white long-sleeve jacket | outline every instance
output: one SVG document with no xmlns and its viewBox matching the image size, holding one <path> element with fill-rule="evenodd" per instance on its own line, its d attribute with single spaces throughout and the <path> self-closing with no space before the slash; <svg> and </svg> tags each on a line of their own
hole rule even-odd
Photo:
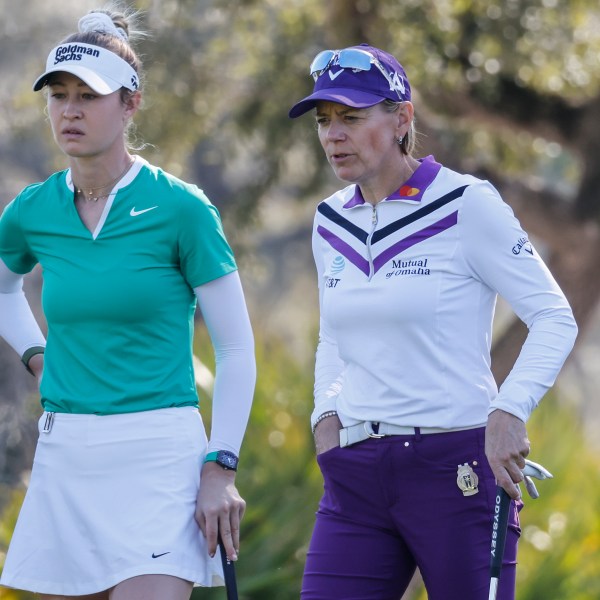
<svg viewBox="0 0 600 600">
<path fill-rule="evenodd" d="M 577 329 L 569 304 L 510 209 L 490 183 L 451 171 L 428 157 L 401 189 L 374 206 L 365 202 L 356 184 L 344 188 L 319 204 L 313 228 L 313 251 L 317 269 L 321 316 L 319 342 L 316 357 L 315 400 L 312 423 L 325 411 L 336 410 L 345 426 L 364 420 L 410 426 L 452 428 L 484 424 L 490 411 L 500 408 L 526 421 L 557 375 L 574 343 Z M 489 366 L 493 318 L 498 293 L 505 299 L 530 331 L 512 371 L 498 391 Z"/>
</svg>

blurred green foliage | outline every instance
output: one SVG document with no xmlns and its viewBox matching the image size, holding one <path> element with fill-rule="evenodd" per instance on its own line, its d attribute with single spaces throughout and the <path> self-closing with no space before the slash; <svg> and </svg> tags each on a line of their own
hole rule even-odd
<svg viewBox="0 0 600 600">
<path fill-rule="evenodd" d="M 308 63 L 318 50 L 368 41 L 396 54 L 407 69 L 414 91 L 419 126 L 423 125 L 422 147 L 458 170 L 481 170 L 535 184 L 532 189 L 556 189 L 572 200 L 584 172 L 595 173 L 600 153 L 586 143 L 597 139 L 597 120 L 577 122 L 576 112 L 598 97 L 600 86 L 600 17 L 597 0 L 403 0 L 335 0 L 325 3 L 314 0 L 140 0 L 128 3 L 146 11 L 145 25 L 151 34 L 141 47 L 147 69 L 146 108 L 138 117 L 140 136 L 150 144 L 143 156 L 175 174 L 200 182 L 223 212 L 247 226 L 256 206 L 267 198 L 310 200 L 321 195 L 331 177 L 309 120 L 288 121 L 287 111 L 293 102 L 311 91 Z M 256 399 L 242 453 L 238 485 L 248 504 L 237 571 L 242 599 L 283 600 L 298 598 L 303 562 L 321 489 L 308 420 L 312 405 L 312 374 L 303 357 L 290 356 L 287 346 L 272 338 L 259 340 Z M 597 454 L 585 444 L 576 412 L 549 394 L 529 422 L 533 456 L 553 472 L 556 479 L 540 483 L 541 499 L 527 502 L 522 514 L 523 536 L 519 547 L 518 600 L 597 600 L 600 596 L 600 466 Z M 6 16 L 0 61 L 11 59 L 20 72 L 6 87 L 11 98 L 2 104 L 1 124 L 10 149 L 3 158 L 34 167 L 40 179 L 53 167 L 64 168 L 64 157 L 55 155 L 56 165 L 41 153 L 40 98 L 30 92 L 30 84 L 48 50 L 77 20 L 61 21 L 52 3 L 27 2 L 16 11 L 7 0 L 0 0 Z M 0 553 L 7 547 L 24 492 L 15 490 L 0 520 Z M 213 367 L 206 335 L 198 332 L 196 350 L 206 364 Z M 33 595 L 0 589 L 0 599 L 29 600 Z M 198 590 L 193 598 L 224 598 L 224 590 Z M 47 47 L 24 60 L 27 50 L 43 42 Z M 210 425 L 210 402 L 203 401 L 202 412 Z M 597 205 L 597 192 L 581 199 Z M 93 5 L 80 1 L 77 15 Z M 235 244 L 237 234 L 232 226 L 229 236 Z M 45 127 L 48 148 L 54 148 Z"/>
<path fill-rule="evenodd" d="M 316 464 L 309 420 L 312 404 L 312 373 L 309 368 L 299 366 L 283 346 L 272 340 L 258 344 L 258 382 L 251 422 L 245 439 L 238 485 L 248 504 L 248 511 L 242 527 L 242 547 L 237 568 L 240 596 L 247 600 L 288 600 L 298 599 L 303 562 L 313 524 L 313 517 L 322 489 L 321 477 Z M 581 434 L 582 428 L 575 411 L 550 392 L 528 422 L 528 431 L 532 444 L 532 459 L 543 463 L 554 475 L 554 479 L 536 483 L 541 497 L 533 501 L 523 489 L 525 506 L 521 513 L 522 536 L 519 547 L 518 600 L 595 600 L 600 598 L 600 459 L 595 451 L 587 445 Z M 220 590 L 196 590 L 194 598 L 218 599 L 224 596 Z M 411 600 L 426 600 L 426 594 L 420 587 Z M 205 353 L 204 360 L 210 362 L 210 356 Z"/>
<path fill-rule="evenodd" d="M 243 521 L 240 558 L 236 566 L 241 598 L 268 600 L 297 599 L 304 561 L 318 499 L 323 488 L 315 459 L 309 419 L 312 408 L 312 374 L 298 364 L 281 343 L 271 339 L 257 342 L 257 359 L 258 373 L 255 397 L 250 421 L 244 441 L 236 484 L 247 502 L 247 511 Z M 198 328 L 196 349 L 203 362 L 213 369 L 210 346 L 202 328 Z M 224 596 L 223 590 L 196 589 L 192 598 L 220 599 Z M 201 402 L 201 411 L 207 427 L 210 427 L 210 401 Z"/>
<path fill-rule="evenodd" d="M 600 92 L 600 26 L 597 0 L 519 0 L 467 2 L 463 0 L 331 0 L 325 4 L 312 0 L 249 0 L 230 2 L 219 0 L 175 0 L 159 3 L 143 0 L 134 3 L 146 11 L 151 35 L 140 48 L 146 58 L 148 110 L 139 115 L 140 130 L 166 168 L 176 173 L 203 166 L 217 168 L 235 199 L 234 211 L 242 223 L 265 195 L 276 193 L 299 200 L 308 199 L 330 179 L 329 167 L 322 157 L 308 117 L 290 122 L 286 113 L 293 103 L 313 90 L 307 66 L 314 55 L 322 49 L 367 42 L 386 49 L 398 57 L 407 71 L 414 93 L 417 121 L 434 129 L 435 137 L 421 137 L 423 150 L 451 156 L 457 169 L 483 167 L 502 176 L 528 177 L 541 172 L 573 193 L 580 174 L 576 166 L 580 131 L 575 113 Z"/>
<path fill-rule="evenodd" d="M 247 502 L 247 511 L 243 522 L 240 558 L 236 565 L 240 598 L 244 600 L 290 600 L 298 598 L 304 560 L 322 487 L 321 477 L 316 464 L 309 420 L 312 404 L 312 373 L 310 367 L 302 367 L 283 345 L 272 339 L 257 342 L 258 378 L 254 405 L 241 456 L 237 485 Z M 542 462 L 554 475 L 554 479 L 536 483 L 542 497 L 534 501 L 525 494 L 525 507 L 521 513 L 523 533 L 520 543 L 517 599 L 523 600 L 597 600 L 600 596 L 600 489 L 599 483 L 600 460 L 581 437 L 581 425 L 572 409 L 558 402 L 550 392 L 529 422 L 529 435 L 532 442 L 532 459 Z M 16 491 L 0 522 L 0 553 L 6 550 L 22 498 L 22 491 Z M 212 354 L 204 328 L 200 326 L 196 337 L 196 352 L 210 369 L 214 368 Z M 224 589 L 196 588 L 193 599 L 215 600 L 224 598 Z M 210 427 L 210 398 L 201 390 L 201 409 L 207 428 Z M 1 589 L 0 599 L 30 600 L 34 595 Z M 427 597 L 420 588 L 412 600 L 423 600 Z"/>
</svg>

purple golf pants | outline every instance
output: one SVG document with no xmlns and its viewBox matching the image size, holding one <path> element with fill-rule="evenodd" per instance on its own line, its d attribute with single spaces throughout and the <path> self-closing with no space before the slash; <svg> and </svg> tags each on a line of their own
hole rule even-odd
<svg viewBox="0 0 600 600">
<path fill-rule="evenodd" d="M 306 562 L 301 596 L 302 600 L 400 600 L 418 566 L 430 600 L 487 600 L 490 580 L 489 567 L 496 484 L 484 452 L 484 428 L 437 434 L 401 435 L 369 440 L 344 448 L 337 447 L 317 457 L 324 479 L 324 494 L 320 502 Z M 517 544 L 520 533 L 518 512 L 523 504 L 512 502 L 502 571 L 497 600 L 514 600 Z M 458 467 L 467 463 L 478 478 L 477 493 L 464 495 L 457 482 Z"/>
</svg>

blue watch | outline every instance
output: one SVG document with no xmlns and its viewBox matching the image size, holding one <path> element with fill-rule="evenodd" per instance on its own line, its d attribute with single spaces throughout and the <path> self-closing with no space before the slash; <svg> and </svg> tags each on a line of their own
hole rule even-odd
<svg viewBox="0 0 600 600">
<path fill-rule="evenodd" d="M 239 460 L 237 456 L 232 452 L 223 450 L 214 451 L 206 455 L 204 462 L 215 462 L 226 470 L 230 470 L 237 471 L 238 464 Z"/>
</svg>

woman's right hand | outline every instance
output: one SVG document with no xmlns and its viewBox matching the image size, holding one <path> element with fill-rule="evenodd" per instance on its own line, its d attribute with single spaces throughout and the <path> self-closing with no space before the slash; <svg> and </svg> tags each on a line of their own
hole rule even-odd
<svg viewBox="0 0 600 600">
<path fill-rule="evenodd" d="M 314 437 L 317 455 L 321 454 L 331 449 L 340 445 L 339 432 L 342 427 L 341 421 L 337 415 L 332 415 L 321 420 L 317 425 L 314 432 Z"/>
<path fill-rule="evenodd" d="M 221 536 L 226 553 L 230 560 L 237 561 L 240 544 L 240 523 L 245 512 L 246 504 L 239 494 L 235 484 L 236 471 L 226 470 L 215 462 L 208 462 L 203 465 L 201 476 L 201 484 L 197 499 L 196 512 L 196 520 L 207 541 L 207 548 L 211 557 L 215 555 L 218 543 L 218 536 Z"/>
<path fill-rule="evenodd" d="M 518 484 L 524 479 L 522 471 L 525 466 L 525 459 L 530 453 L 530 444 L 527 434 L 525 423 L 517 417 L 500 409 L 496 409 L 489 415 L 485 435 L 485 453 L 498 485 L 503 488 L 512 499 L 517 500 L 521 497 L 521 491 Z"/>
</svg>

